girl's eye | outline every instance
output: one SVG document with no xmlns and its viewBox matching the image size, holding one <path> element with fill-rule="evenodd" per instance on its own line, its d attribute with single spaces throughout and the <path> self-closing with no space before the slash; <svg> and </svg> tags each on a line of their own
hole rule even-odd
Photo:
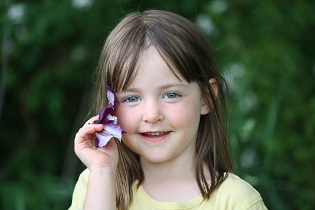
<svg viewBox="0 0 315 210">
<path fill-rule="evenodd" d="M 138 97 L 134 96 L 131 96 L 127 98 L 123 101 L 130 102 L 136 102 L 140 100 Z"/>
<path fill-rule="evenodd" d="M 165 98 L 171 99 L 179 97 L 180 95 L 176 93 L 174 93 L 170 92 L 172 93 L 167 93 L 165 96 Z"/>
</svg>

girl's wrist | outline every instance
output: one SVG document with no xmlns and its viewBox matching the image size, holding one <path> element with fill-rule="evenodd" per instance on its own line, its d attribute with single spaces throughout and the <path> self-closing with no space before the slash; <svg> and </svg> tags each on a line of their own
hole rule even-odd
<svg viewBox="0 0 315 210">
<path fill-rule="evenodd" d="M 90 173 L 93 173 L 103 175 L 116 175 L 116 167 L 110 166 L 95 166 L 93 167 L 89 167 Z"/>
</svg>

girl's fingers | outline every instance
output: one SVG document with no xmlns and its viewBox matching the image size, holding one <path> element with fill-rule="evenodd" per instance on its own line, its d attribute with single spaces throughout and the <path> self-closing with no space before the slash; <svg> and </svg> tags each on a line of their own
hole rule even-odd
<svg viewBox="0 0 315 210">
<path fill-rule="evenodd" d="M 104 127 L 102 124 L 94 124 L 94 121 L 99 119 L 99 116 L 94 116 L 85 123 L 82 128 L 80 128 L 75 137 L 75 144 L 79 144 L 85 141 L 93 141 L 95 140 L 94 133 L 97 132 L 101 131 Z"/>
<path fill-rule="evenodd" d="M 95 120 L 98 120 L 99 118 L 98 114 L 97 116 L 95 116 L 91 118 L 85 123 L 83 127 L 86 126 L 93 125 Z"/>
<path fill-rule="evenodd" d="M 92 124 L 94 125 L 85 126 L 80 129 L 77 133 L 75 139 L 76 143 L 79 143 L 85 140 L 92 139 L 92 135 L 96 132 L 102 131 L 101 130 L 105 127 L 101 124 Z"/>
</svg>

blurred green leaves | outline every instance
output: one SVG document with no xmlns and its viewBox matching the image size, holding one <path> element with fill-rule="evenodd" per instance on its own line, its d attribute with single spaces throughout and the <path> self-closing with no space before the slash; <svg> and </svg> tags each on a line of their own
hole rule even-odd
<svg viewBox="0 0 315 210">
<path fill-rule="evenodd" d="M 315 17 L 311 11 L 315 9 L 315 4 L 307 1 L 291 1 L 290 3 L 281 1 L 244 1 L 226 1 L 228 8 L 224 13 L 214 13 L 213 1 L 206 7 L 214 22 L 219 35 L 213 36 L 213 43 L 222 55 L 218 58 L 230 81 L 233 92 L 231 108 L 233 120 L 231 138 L 234 144 L 235 156 L 240 162 L 236 161 L 237 172 L 255 186 L 261 193 L 270 209 L 313 209 L 315 205 L 309 202 L 315 198 L 315 182 L 311 174 L 314 174 L 315 146 L 314 139 L 315 135 L 314 110 L 315 84 L 314 63 L 315 53 L 313 49 L 315 45 Z"/>
<path fill-rule="evenodd" d="M 314 167 L 315 153 L 315 49 L 315 2 L 305 0 L 282 1 L 224 0 L 137 1 L 123 0 L 110 1 L 90 0 L 74 0 L 68 1 L 36 0 L 12 1 L 0 1 L 1 69 L 1 81 L 5 77 L 5 96 L 0 125 L 1 152 L 0 187 L 1 209 L 64 209 L 69 206 L 73 185 L 82 168 L 74 154 L 72 142 L 75 133 L 83 123 L 88 110 L 90 88 L 92 84 L 92 77 L 103 44 L 109 31 L 124 14 L 137 9 L 142 10 L 149 8 L 163 9 L 178 13 L 198 23 L 208 36 L 215 50 L 219 67 L 230 82 L 232 90 L 231 99 L 231 140 L 235 161 L 237 174 L 252 184 L 261 194 L 269 209 L 314 209 L 315 189 Z M 4 65 L 8 60 L 8 68 Z"/>
</svg>

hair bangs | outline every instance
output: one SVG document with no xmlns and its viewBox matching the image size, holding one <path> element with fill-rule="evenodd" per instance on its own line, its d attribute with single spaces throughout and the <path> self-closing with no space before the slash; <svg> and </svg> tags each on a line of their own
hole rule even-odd
<svg viewBox="0 0 315 210">
<path fill-rule="evenodd" d="M 186 19 L 174 14 L 175 18 L 159 13 L 153 14 L 156 11 L 151 11 L 151 13 L 131 13 L 117 25 L 108 38 L 109 42 L 105 44 L 103 51 L 109 53 L 104 59 L 108 65 L 105 67 L 107 74 L 105 77 L 108 85 L 112 87 L 114 91 L 124 90 L 134 81 L 137 70 L 140 64 L 142 55 L 150 46 L 154 46 L 159 52 L 161 56 L 174 74 L 178 78 L 178 73 L 188 82 L 197 82 L 203 79 L 209 80 L 209 75 L 205 75 L 202 70 L 203 66 L 198 62 L 200 54 L 194 52 L 199 47 L 194 44 L 196 38 L 193 32 L 196 28 L 193 30 L 187 30 L 187 26 L 192 25 Z"/>
<path fill-rule="evenodd" d="M 156 47 L 162 57 L 174 74 L 178 77 L 178 73 L 188 82 L 198 81 L 199 76 L 198 70 L 202 67 L 195 62 L 198 60 L 197 56 L 192 56 L 191 51 L 192 48 L 191 43 L 187 43 L 187 39 L 182 35 L 187 33 L 178 22 L 171 22 L 164 16 L 156 18 L 153 18 L 146 21 L 150 22 L 150 26 L 148 30 L 147 35 L 152 43 L 152 45 Z"/>
<path fill-rule="evenodd" d="M 123 26 L 116 36 L 109 40 L 111 41 L 105 44 L 104 51 L 107 54 L 105 59 L 107 64 L 105 68 L 106 74 L 107 85 L 112 87 L 115 92 L 126 89 L 134 80 L 136 75 L 137 70 L 140 64 L 141 58 L 144 52 L 150 45 L 146 37 L 146 28 L 143 26 L 139 26 L 135 25 L 134 27 L 125 29 Z"/>
</svg>

